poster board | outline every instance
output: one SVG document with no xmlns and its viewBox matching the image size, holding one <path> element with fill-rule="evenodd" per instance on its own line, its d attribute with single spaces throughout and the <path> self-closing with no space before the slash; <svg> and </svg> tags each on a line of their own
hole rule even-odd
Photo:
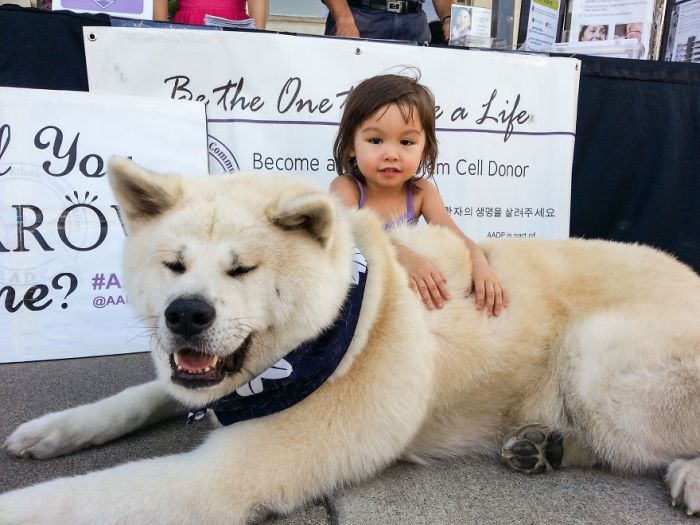
<svg viewBox="0 0 700 525">
<path fill-rule="evenodd" d="M 492 47 L 491 31 L 492 29 L 492 14 L 491 9 L 457 4 L 451 5 L 449 46 L 462 47 L 479 47 L 488 48 Z"/>
<path fill-rule="evenodd" d="M 574 0 L 572 4 L 572 12 L 569 36 L 569 42 L 587 43 L 604 41 L 609 42 L 616 40 L 635 39 L 643 46 L 639 59 L 657 58 L 660 39 L 660 29 L 663 17 L 663 4 L 654 0 Z"/>
<path fill-rule="evenodd" d="M 148 349 L 148 330 L 135 318 L 122 285 L 121 250 L 126 232 L 106 177 L 106 163 L 112 155 L 127 156 L 154 169 L 202 174 L 207 172 L 205 111 L 202 103 L 61 91 L 0 88 L 0 330 L 3 340 L 0 350 L 0 362 L 25 361 L 144 351 Z"/>
<path fill-rule="evenodd" d="M 700 0 L 682 0 L 677 2 L 670 2 L 669 7 L 670 12 L 667 23 L 666 40 L 664 44 L 664 60 L 676 62 L 700 63 Z"/>
<path fill-rule="evenodd" d="M 153 20 L 153 0 L 52 0 L 51 5 L 52 10 L 70 10 L 76 12 L 99 14 L 106 14 L 110 15 L 136 19 Z"/>
<path fill-rule="evenodd" d="M 550 51 L 552 45 L 561 40 L 565 11 L 567 4 L 566 0 L 523 0 L 523 11 L 527 15 L 521 16 L 517 41 L 521 49 L 527 51 L 546 52 Z"/>
<path fill-rule="evenodd" d="M 569 58 L 493 53 L 452 48 L 430 48 L 364 41 L 250 32 L 206 32 L 181 30 L 86 28 L 86 54 L 90 91 L 106 93 L 141 94 L 155 97 L 200 100 L 207 105 L 210 168 L 213 172 L 247 170 L 301 176 L 325 189 L 335 175 L 332 146 L 346 95 L 358 81 L 377 74 L 421 72 L 421 81 L 435 93 L 439 149 L 435 180 L 447 208 L 457 224 L 475 240 L 498 237 L 566 238 L 569 231 L 570 193 L 580 62 Z"/>
</svg>

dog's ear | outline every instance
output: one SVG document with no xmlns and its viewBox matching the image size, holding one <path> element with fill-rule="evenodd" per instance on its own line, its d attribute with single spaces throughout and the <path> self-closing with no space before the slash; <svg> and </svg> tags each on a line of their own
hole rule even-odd
<svg viewBox="0 0 700 525">
<path fill-rule="evenodd" d="M 316 194 L 308 194 L 280 200 L 273 208 L 268 210 L 268 216 L 274 225 L 285 230 L 296 230 L 305 232 L 325 247 L 331 239 L 335 225 L 335 210 L 333 204 L 328 196 L 320 193 Z"/>
<path fill-rule="evenodd" d="M 107 172 L 112 189 L 128 225 L 149 220 L 160 215 L 175 205 L 181 196 L 182 192 L 179 175 L 165 175 L 147 171 L 128 159 L 119 157 L 112 157 L 109 162 Z"/>
</svg>

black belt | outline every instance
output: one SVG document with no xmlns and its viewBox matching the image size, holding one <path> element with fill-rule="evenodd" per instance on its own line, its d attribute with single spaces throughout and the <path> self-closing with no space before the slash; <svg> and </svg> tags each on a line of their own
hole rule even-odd
<svg viewBox="0 0 700 525">
<path fill-rule="evenodd" d="M 401 14 L 406 13 L 416 13 L 422 10 L 422 3 L 408 0 L 348 0 L 348 5 L 352 7 L 362 7 L 377 10 Z"/>
</svg>

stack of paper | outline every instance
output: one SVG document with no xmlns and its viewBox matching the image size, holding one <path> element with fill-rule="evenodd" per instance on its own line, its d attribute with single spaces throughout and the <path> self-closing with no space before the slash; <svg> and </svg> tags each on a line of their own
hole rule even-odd
<svg viewBox="0 0 700 525">
<path fill-rule="evenodd" d="M 255 21 L 251 18 L 240 20 L 234 20 L 207 14 L 205 16 L 205 25 L 241 29 L 239 28 L 250 29 L 255 29 Z"/>
</svg>

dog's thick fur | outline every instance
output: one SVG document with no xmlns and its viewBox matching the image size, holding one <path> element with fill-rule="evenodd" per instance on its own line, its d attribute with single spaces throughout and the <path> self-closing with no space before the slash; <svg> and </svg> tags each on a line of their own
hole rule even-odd
<svg viewBox="0 0 700 525">
<path fill-rule="evenodd" d="M 129 229 L 124 265 L 130 301 L 141 316 L 155 324 L 152 351 L 159 379 L 96 403 L 49 415 L 21 425 L 4 444 L 11 453 L 46 458 L 105 442 L 178 411 L 179 403 L 196 408 L 227 394 L 253 378 L 333 322 L 350 284 L 353 245 L 359 246 L 369 265 L 366 293 L 353 344 L 332 377 L 307 399 L 280 413 L 216 429 L 202 446 L 190 453 L 140 461 L 78 477 L 55 480 L 0 496 L 0 523 L 64 524 L 244 523 L 262 509 L 284 513 L 343 484 L 368 478 L 401 457 L 418 461 L 470 452 L 497 455 L 506 435 L 525 424 L 538 423 L 564 436 L 564 465 L 604 464 L 632 473 L 665 467 L 672 498 L 693 513 L 700 510 L 700 278 L 686 266 L 651 248 L 598 241 L 503 240 L 483 243 L 485 253 L 510 294 L 510 306 L 497 318 L 476 310 L 472 297 L 461 298 L 470 284 L 470 257 L 462 241 L 443 229 L 432 227 L 399 230 L 393 239 L 430 258 L 445 276 L 452 298 L 442 310 L 427 311 L 407 286 L 407 276 L 396 260 L 392 243 L 370 211 L 346 211 L 324 193 L 292 179 L 246 175 L 190 179 L 152 174 L 121 158 L 110 164 L 110 178 Z M 170 356 L 188 343 L 222 358 L 235 353 L 246 340 L 249 346 L 242 368 L 212 386 L 188 387 L 172 382 Z M 170 331 L 163 312 L 178 298 L 199 297 L 217 312 L 213 324 L 191 340 Z"/>
</svg>

